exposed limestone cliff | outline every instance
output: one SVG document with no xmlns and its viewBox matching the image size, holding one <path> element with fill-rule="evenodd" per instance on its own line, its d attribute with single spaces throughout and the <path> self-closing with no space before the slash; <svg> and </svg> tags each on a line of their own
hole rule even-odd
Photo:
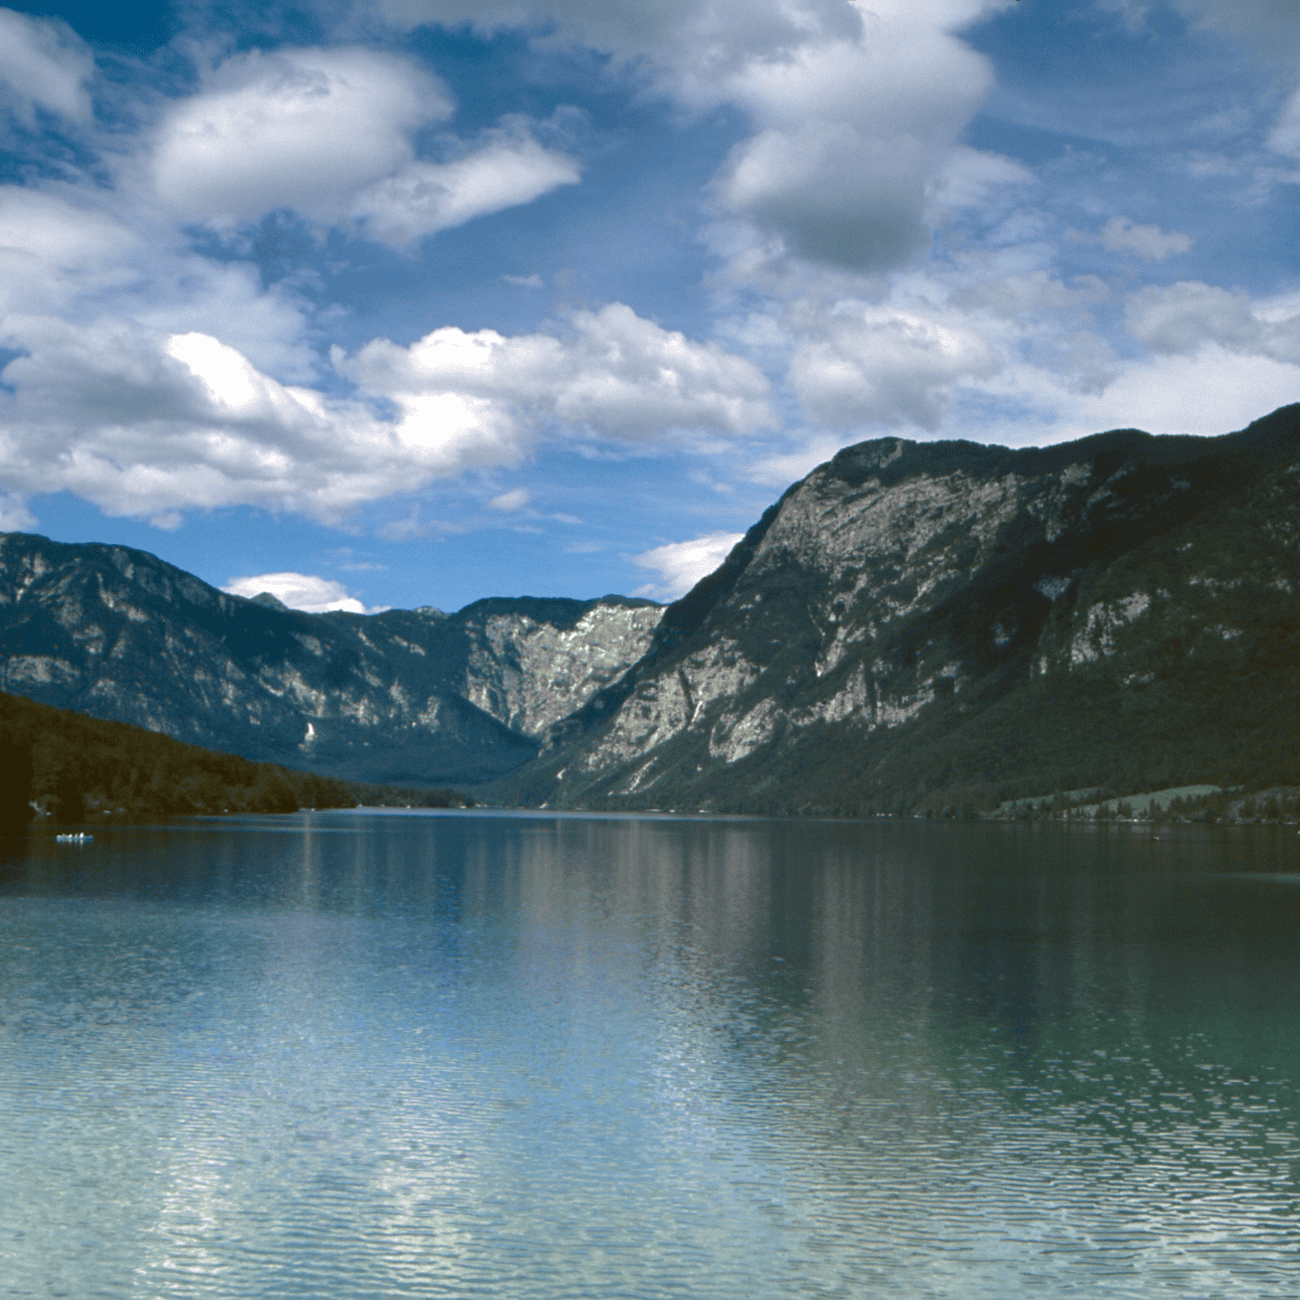
<svg viewBox="0 0 1300 1300">
<path fill-rule="evenodd" d="M 618 677 L 644 654 L 663 611 L 657 605 L 593 601 L 570 627 L 520 612 L 498 613 L 465 620 L 469 647 L 460 693 L 483 710 L 521 733 L 536 737 Z"/>
<path fill-rule="evenodd" d="M 657 605 L 615 597 L 589 602 L 529 599 L 481 601 L 452 616 L 429 608 L 366 617 L 348 614 L 308 615 L 269 601 L 231 597 L 144 552 L 101 545 L 63 545 L 29 534 L 0 535 L 0 688 L 54 705 L 133 724 L 209 747 L 356 779 L 437 784 L 481 781 L 507 772 L 537 752 L 536 734 L 618 676 L 645 651 L 662 611 Z"/>
<path fill-rule="evenodd" d="M 1142 745 L 1153 778 L 1218 779 L 1242 758 L 1249 730 L 1274 723 L 1275 709 L 1249 723 L 1230 686 L 1255 672 L 1293 671 L 1280 648 L 1300 642 L 1300 408 L 1292 407 L 1225 439 L 1158 438 L 1124 430 L 1050 448 L 1015 451 L 966 443 L 917 444 L 891 438 L 848 448 L 789 490 L 714 575 L 665 614 L 646 658 L 550 733 L 544 754 L 505 786 L 506 796 L 556 805 L 762 809 L 934 807 L 993 798 L 994 786 L 1107 784 L 1105 763 L 1131 765 Z M 1215 763 L 1224 771 L 1183 774 L 1183 765 Z M 1288 745 L 1300 740 L 1300 717 L 1288 717 Z M 1128 727 L 1106 743 L 1105 726 Z"/>
</svg>

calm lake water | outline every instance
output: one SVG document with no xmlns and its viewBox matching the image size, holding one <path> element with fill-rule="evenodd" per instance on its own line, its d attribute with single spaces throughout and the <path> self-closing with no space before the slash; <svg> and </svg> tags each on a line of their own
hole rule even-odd
<svg viewBox="0 0 1300 1300">
<path fill-rule="evenodd" d="M 100 830 L 90 846 L 10 842 L 0 879 L 0 1295 L 94 1297 L 583 1297 L 1248 1297 L 1300 1295 L 1300 839 L 1292 829 L 1083 830 L 1044 826 L 334 813 Z"/>
</svg>

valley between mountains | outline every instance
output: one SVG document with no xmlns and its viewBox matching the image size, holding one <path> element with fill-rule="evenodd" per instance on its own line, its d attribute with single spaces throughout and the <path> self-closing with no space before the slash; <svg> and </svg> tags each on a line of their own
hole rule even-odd
<svg viewBox="0 0 1300 1300">
<path fill-rule="evenodd" d="M 987 809 L 1010 800 L 1085 788 L 1126 791 L 1192 784 L 1300 783 L 1300 405 L 1221 438 L 1158 437 L 1127 429 L 1036 450 L 885 438 L 847 448 L 792 487 L 757 522 L 720 568 L 667 608 L 643 600 L 485 599 L 451 615 L 434 609 L 316 616 L 226 594 L 144 552 L 15 534 L 0 537 L 0 683 L 6 691 L 245 756 L 348 779 L 472 788 L 477 799 L 528 806 L 849 814 Z"/>
</svg>

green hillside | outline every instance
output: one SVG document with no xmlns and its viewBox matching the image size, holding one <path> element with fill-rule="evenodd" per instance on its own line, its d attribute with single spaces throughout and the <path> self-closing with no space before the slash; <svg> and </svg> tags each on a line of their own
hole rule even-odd
<svg viewBox="0 0 1300 1300">
<path fill-rule="evenodd" d="M 352 807 L 359 803 L 458 806 L 467 801 L 449 791 L 412 791 L 347 782 L 201 748 L 122 723 L 104 721 L 0 692 L 0 826 L 10 831 L 37 818 L 61 825 L 194 814 L 293 812 L 302 807 Z"/>
</svg>

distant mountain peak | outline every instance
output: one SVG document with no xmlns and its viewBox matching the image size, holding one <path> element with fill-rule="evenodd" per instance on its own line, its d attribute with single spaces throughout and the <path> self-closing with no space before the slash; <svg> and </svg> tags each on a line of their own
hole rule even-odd
<svg viewBox="0 0 1300 1300">
<path fill-rule="evenodd" d="M 479 783 L 515 768 L 536 753 L 540 732 L 620 675 L 645 651 L 663 610 L 646 602 L 523 598 L 482 600 L 451 616 L 433 608 L 391 610 L 364 617 L 343 613 L 311 614 L 288 607 L 269 591 L 250 599 L 225 594 L 146 552 L 92 543 L 65 544 L 32 534 L 0 534 L 0 689 L 112 721 L 126 722 L 210 748 L 353 779 L 438 786 Z"/>
</svg>

